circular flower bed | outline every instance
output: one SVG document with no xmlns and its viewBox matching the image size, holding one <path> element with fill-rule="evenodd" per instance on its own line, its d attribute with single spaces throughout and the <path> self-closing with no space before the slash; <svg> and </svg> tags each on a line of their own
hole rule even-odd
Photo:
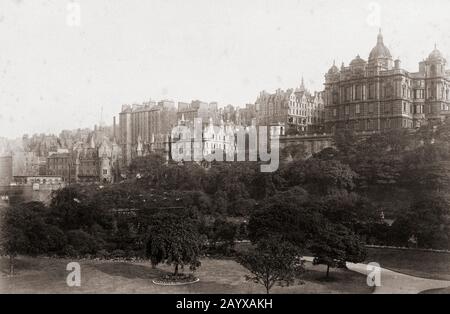
<svg viewBox="0 0 450 314">
<path fill-rule="evenodd" d="M 168 285 L 166 286 L 181 285 L 192 284 L 198 282 L 199 280 L 200 279 L 191 274 L 177 274 L 179 275 L 167 274 L 169 275 L 164 275 L 164 276 L 157 279 L 153 280 L 153 283 L 159 285 Z"/>
</svg>

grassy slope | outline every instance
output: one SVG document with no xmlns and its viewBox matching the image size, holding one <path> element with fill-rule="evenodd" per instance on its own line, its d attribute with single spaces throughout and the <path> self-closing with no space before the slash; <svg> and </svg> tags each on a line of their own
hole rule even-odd
<svg viewBox="0 0 450 314">
<path fill-rule="evenodd" d="M 132 263 L 101 261 L 80 261 L 81 267 L 82 285 L 78 288 L 69 288 L 65 282 L 68 272 L 64 269 L 69 261 L 65 260 L 38 258 L 21 258 L 17 264 L 17 276 L 10 278 L 5 275 L 8 266 L 6 258 L 0 258 L 0 293 L 201 293 L 205 294 L 212 293 L 264 293 L 263 287 L 244 280 L 248 271 L 232 260 L 204 259 L 201 266 L 197 272 L 201 282 L 191 285 L 171 287 L 153 285 L 152 280 L 171 268 L 164 266 L 153 269 L 146 263 Z M 275 287 L 272 293 L 371 293 L 372 289 L 366 286 L 365 276 L 345 270 L 332 270 L 333 281 L 323 281 L 325 270 L 323 266 L 313 266 L 309 264 L 307 267 L 309 271 L 304 276 L 305 285 L 295 285 L 288 287 Z"/>
<path fill-rule="evenodd" d="M 450 254 L 427 252 L 389 249 L 370 248 L 368 251 L 368 255 L 367 262 L 375 262 L 379 263 L 381 267 L 387 268 L 398 272 L 410 275 L 429 279 L 450 280 Z"/>
</svg>

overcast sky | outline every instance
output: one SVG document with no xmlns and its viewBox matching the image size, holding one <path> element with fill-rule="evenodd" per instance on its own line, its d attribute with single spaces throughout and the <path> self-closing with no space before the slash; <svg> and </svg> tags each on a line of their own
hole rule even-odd
<svg viewBox="0 0 450 314">
<path fill-rule="evenodd" d="M 13 137 L 39 132 L 58 133 L 63 129 L 90 127 L 99 123 L 102 105 L 105 124 L 112 124 L 112 115 L 117 115 L 122 104 L 139 103 L 150 99 L 159 100 L 164 98 L 188 102 L 194 99 L 237 105 L 254 102 L 260 90 L 274 91 L 278 87 L 284 89 L 299 85 L 302 75 L 311 91 L 323 89 L 323 77 L 335 58 L 338 67 L 344 61 L 346 65 L 359 53 L 365 60 L 375 44 L 379 26 L 381 26 L 386 44 L 395 58 L 400 57 L 404 68 L 416 72 L 419 62 L 431 52 L 435 42 L 448 59 L 450 51 L 450 0 L 363 1 L 359 0 L 281 0 L 47 0 L 0 0 L 0 136 Z M 80 15 L 78 19 L 76 3 L 80 5 Z"/>
</svg>

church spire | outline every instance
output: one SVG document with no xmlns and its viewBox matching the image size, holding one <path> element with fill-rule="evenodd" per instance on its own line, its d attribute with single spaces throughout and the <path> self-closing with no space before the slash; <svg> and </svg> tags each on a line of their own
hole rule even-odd
<svg viewBox="0 0 450 314">
<path fill-rule="evenodd" d="M 377 39 L 377 43 L 379 44 L 383 44 L 383 39 L 382 30 L 383 29 L 379 28 L 379 33 Z"/>
</svg>

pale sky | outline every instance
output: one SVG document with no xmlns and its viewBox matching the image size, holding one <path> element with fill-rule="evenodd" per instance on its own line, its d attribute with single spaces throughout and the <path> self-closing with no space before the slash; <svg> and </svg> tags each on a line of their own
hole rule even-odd
<svg viewBox="0 0 450 314">
<path fill-rule="evenodd" d="M 118 115 L 122 104 L 139 103 L 148 100 L 170 99 L 189 102 L 194 99 L 242 106 L 246 103 L 253 103 L 261 90 L 273 91 L 278 87 L 284 89 L 298 86 L 303 75 L 310 90 L 323 89 L 324 74 L 335 59 L 338 66 L 344 61 L 346 65 L 359 53 L 365 60 L 375 44 L 379 26 L 383 29 L 384 39 L 394 58 L 400 57 L 403 67 L 410 71 L 418 71 L 418 63 L 432 51 L 435 43 L 450 61 L 450 0 L 402 0 L 390 1 L 340 0 L 81 0 L 0 0 L 0 137 L 18 137 L 25 133 L 58 133 L 62 130 L 89 127 L 99 123 L 102 105 L 104 122 L 111 125 L 113 115 Z M 79 4 L 80 20 L 76 17 L 77 7 L 72 3 Z M 377 8 L 382 9 L 377 22 Z"/>
</svg>

